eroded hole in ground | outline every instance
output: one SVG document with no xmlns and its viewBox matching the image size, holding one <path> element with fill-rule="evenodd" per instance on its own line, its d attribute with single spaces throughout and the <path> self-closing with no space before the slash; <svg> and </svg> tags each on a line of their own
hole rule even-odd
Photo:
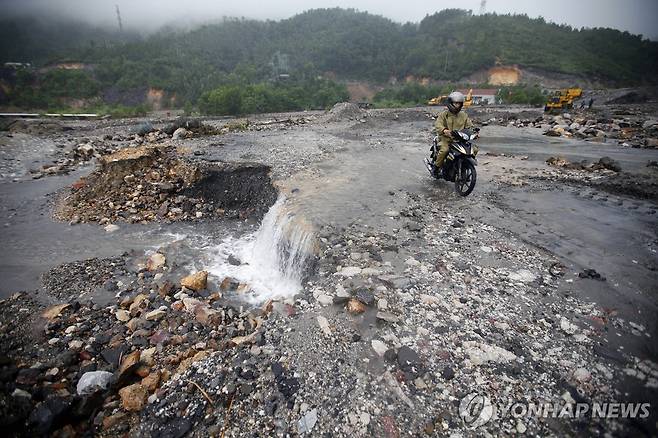
<svg viewBox="0 0 658 438">
<path fill-rule="evenodd" d="M 260 219 L 277 199 L 277 192 L 270 178 L 270 166 L 257 163 L 236 163 L 193 161 L 182 156 L 172 146 L 164 147 L 144 146 L 122 150 L 100 158 L 98 168 L 72 185 L 70 192 L 60 199 L 55 210 L 55 218 L 75 223 L 82 222 L 95 222 L 106 224 L 117 222 L 142 223 L 157 221 L 168 222 L 197 220 L 207 218 L 249 218 Z"/>
</svg>

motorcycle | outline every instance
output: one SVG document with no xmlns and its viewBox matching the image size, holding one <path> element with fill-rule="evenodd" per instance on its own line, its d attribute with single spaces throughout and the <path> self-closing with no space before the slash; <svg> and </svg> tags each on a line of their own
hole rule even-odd
<svg viewBox="0 0 658 438">
<path fill-rule="evenodd" d="M 434 138 L 430 149 L 431 153 L 430 158 L 425 158 L 425 164 L 432 177 L 436 179 L 444 179 L 455 183 L 455 188 L 458 194 L 462 196 L 467 196 L 472 192 L 475 186 L 477 176 L 476 169 L 477 161 L 475 157 L 477 151 L 477 147 L 473 142 L 478 136 L 479 129 L 475 128 L 474 130 L 452 131 L 452 139 L 448 154 L 445 159 L 441 170 L 434 165 L 440 147 L 437 135 Z"/>
</svg>

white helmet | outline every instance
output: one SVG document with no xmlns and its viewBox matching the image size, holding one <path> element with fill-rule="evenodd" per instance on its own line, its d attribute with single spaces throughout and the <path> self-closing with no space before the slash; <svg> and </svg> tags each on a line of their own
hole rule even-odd
<svg viewBox="0 0 658 438">
<path fill-rule="evenodd" d="M 454 114 L 457 114 L 461 109 L 465 100 L 465 96 L 461 92 L 455 91 L 450 93 L 447 100 L 447 106 L 448 110 Z M 462 105 L 457 106 L 456 103 L 461 103 Z"/>
</svg>

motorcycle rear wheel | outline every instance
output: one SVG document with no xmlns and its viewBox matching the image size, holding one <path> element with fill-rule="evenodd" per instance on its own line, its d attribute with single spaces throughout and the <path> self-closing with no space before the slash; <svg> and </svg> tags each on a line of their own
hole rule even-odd
<svg viewBox="0 0 658 438">
<path fill-rule="evenodd" d="M 469 161 L 464 160 L 461 164 L 461 168 L 457 172 L 455 180 L 455 188 L 458 194 L 465 197 L 470 194 L 473 190 L 475 186 L 477 177 L 475 166 Z"/>
</svg>

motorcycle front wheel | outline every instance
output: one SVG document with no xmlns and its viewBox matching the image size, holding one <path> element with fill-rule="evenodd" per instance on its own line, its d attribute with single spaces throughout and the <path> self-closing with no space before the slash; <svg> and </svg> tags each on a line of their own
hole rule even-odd
<svg viewBox="0 0 658 438">
<path fill-rule="evenodd" d="M 457 172 L 455 180 L 455 188 L 458 194 L 462 196 L 466 196 L 470 194 L 473 190 L 475 186 L 477 176 L 475 167 L 470 161 L 464 160 L 461 164 L 460 168 Z"/>
</svg>

